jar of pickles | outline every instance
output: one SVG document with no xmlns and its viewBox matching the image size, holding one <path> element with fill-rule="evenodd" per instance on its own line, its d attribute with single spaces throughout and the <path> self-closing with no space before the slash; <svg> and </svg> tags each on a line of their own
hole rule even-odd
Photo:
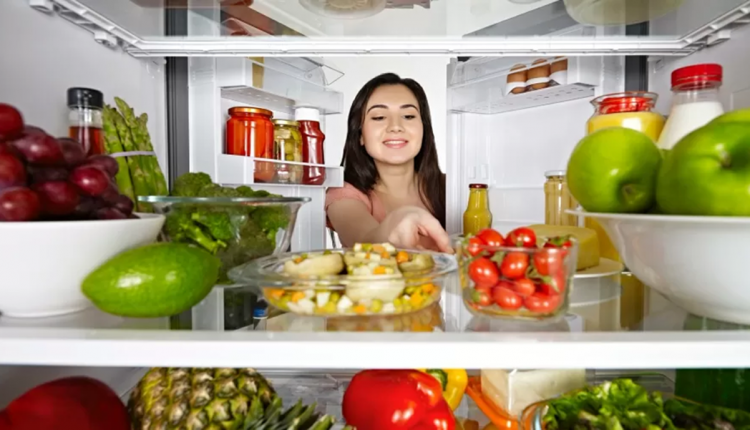
<svg viewBox="0 0 750 430">
<path fill-rule="evenodd" d="M 562 170 L 545 172 L 546 182 L 544 186 L 545 196 L 545 224 L 551 225 L 570 226 L 576 226 L 578 225 L 576 216 L 567 213 L 566 211 L 570 209 L 576 209 L 577 203 L 568 188 L 565 175 L 566 171 Z"/>
<path fill-rule="evenodd" d="M 302 138 L 297 121 L 289 120 L 273 119 L 274 129 L 274 159 L 281 161 L 302 162 Z M 276 167 L 276 179 L 278 183 L 285 183 L 298 184 L 302 182 L 303 172 L 303 165 L 299 164 L 294 164 L 278 163 Z"/>
</svg>

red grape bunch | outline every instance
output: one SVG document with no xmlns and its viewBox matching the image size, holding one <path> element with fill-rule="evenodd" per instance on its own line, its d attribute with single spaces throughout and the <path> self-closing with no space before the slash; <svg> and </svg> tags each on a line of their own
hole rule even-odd
<svg viewBox="0 0 750 430">
<path fill-rule="evenodd" d="M 37 127 L 25 125 L 21 113 L 12 106 L 0 103 L 0 221 L 71 220 L 116 219 L 135 218 L 132 199 L 121 194 L 113 180 L 118 172 L 118 164 L 115 159 L 107 155 L 97 155 L 87 156 L 81 144 L 70 138 L 53 138 Z"/>
</svg>

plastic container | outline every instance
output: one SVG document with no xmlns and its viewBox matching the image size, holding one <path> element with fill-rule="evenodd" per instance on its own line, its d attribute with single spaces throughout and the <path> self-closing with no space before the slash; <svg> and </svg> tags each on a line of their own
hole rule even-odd
<svg viewBox="0 0 750 430">
<path fill-rule="evenodd" d="M 683 4 L 684 0 L 564 0 L 565 7 L 572 18 L 583 25 L 595 26 L 614 25 L 628 25 L 641 23 L 656 19 L 676 10 Z"/>
<path fill-rule="evenodd" d="M 199 243 L 186 237 L 174 237 L 169 227 L 171 218 L 187 212 L 191 215 L 200 211 L 224 212 L 228 215 L 232 230 L 232 238 L 217 243 L 211 239 L 211 246 L 215 246 L 215 254 L 222 262 L 219 279 L 219 283 L 228 283 L 227 270 L 257 258 L 280 253 L 289 249 L 298 211 L 303 204 L 310 201 L 308 197 L 254 198 L 217 198 L 156 196 L 139 196 L 139 201 L 152 203 L 155 211 L 167 216 L 163 233 L 164 240 L 196 244 Z M 268 228 L 263 226 L 270 220 L 279 227 Z M 196 228 L 203 229 L 196 223 Z"/>
<path fill-rule="evenodd" d="M 493 247 L 486 245 L 473 244 L 469 248 L 467 238 L 460 238 L 455 241 L 456 257 L 458 262 L 463 301 L 472 314 L 499 317 L 537 320 L 559 318 L 565 314 L 569 307 L 569 295 L 576 269 L 578 245 L 574 238 L 569 239 L 572 245 L 568 248 L 555 248 Z M 544 268 L 540 267 L 542 260 L 550 263 Z M 533 265 L 534 271 L 529 267 Z"/>
<path fill-rule="evenodd" d="M 274 125 L 274 159 L 281 161 L 302 162 L 302 138 L 297 121 L 276 119 L 272 121 Z M 303 166 L 299 164 L 292 164 L 278 163 L 276 166 L 276 178 L 275 182 L 279 183 L 294 184 L 298 184 L 302 182 Z"/>
<path fill-rule="evenodd" d="M 108 154 L 104 145 L 102 129 L 103 125 L 102 111 L 104 106 L 103 95 L 100 91 L 94 89 L 84 88 L 69 88 L 67 94 L 67 103 L 69 110 L 69 137 L 76 140 L 81 144 L 88 155 L 101 154 Z"/>
<path fill-rule="evenodd" d="M 228 110 L 230 117 L 226 125 L 226 140 L 225 153 L 230 155 L 245 156 L 251 156 L 257 158 L 274 159 L 274 126 L 271 122 L 272 112 L 268 110 L 254 107 L 233 107 Z M 272 182 L 275 174 L 275 163 L 271 162 L 255 161 L 254 172 L 254 181 L 262 183 Z"/>
<path fill-rule="evenodd" d="M 339 19 L 360 19 L 370 17 L 378 14 L 386 8 L 387 0 L 299 0 L 300 4 L 305 8 L 321 16 Z"/>
<path fill-rule="evenodd" d="M 321 166 L 304 166 L 302 183 L 306 185 L 321 185 L 325 182 L 324 149 L 325 134 L 320 130 L 320 111 L 315 108 L 299 107 L 295 109 L 295 118 L 299 124 L 299 128 L 302 139 L 302 161 L 306 163 L 316 164 Z"/>
<path fill-rule="evenodd" d="M 398 270 L 402 273 L 357 275 L 341 274 L 346 266 L 353 266 L 337 262 L 344 261 L 344 256 L 357 252 L 350 248 L 300 253 L 289 253 L 259 259 L 231 270 L 229 276 L 235 283 L 255 287 L 269 304 L 281 310 L 302 315 L 316 315 L 332 317 L 347 316 L 351 317 L 377 315 L 404 314 L 419 311 L 439 301 L 441 292 L 447 276 L 457 269 L 453 256 L 422 251 L 401 250 L 410 256 L 423 255 L 431 257 L 433 262 L 432 268 L 414 271 Z M 316 261 L 309 266 L 319 268 L 330 264 L 332 258 L 339 269 L 336 275 L 291 274 L 285 267 L 305 261 Z M 329 256 L 337 253 L 342 258 L 328 257 L 325 263 L 319 258 Z M 399 268 L 405 267 L 399 262 Z"/>
<path fill-rule="evenodd" d="M 334 332 L 338 331 L 349 332 L 445 332 L 446 328 L 442 310 L 438 302 L 433 305 L 413 313 L 398 315 L 381 316 L 375 317 L 371 316 L 363 317 L 339 318 L 330 318 L 326 320 L 326 331 Z"/>
<path fill-rule="evenodd" d="M 678 69 L 673 72 L 671 77 L 673 96 L 672 108 L 667 122 L 658 140 L 658 146 L 663 149 L 670 149 L 684 137 L 724 113 L 724 109 L 719 97 L 719 90 L 722 84 L 723 74 L 723 67 L 717 64 L 699 64 Z"/>
</svg>

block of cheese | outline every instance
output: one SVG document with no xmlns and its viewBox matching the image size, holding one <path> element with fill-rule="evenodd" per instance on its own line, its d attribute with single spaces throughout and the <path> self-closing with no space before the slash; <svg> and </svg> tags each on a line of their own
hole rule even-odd
<svg viewBox="0 0 750 430">
<path fill-rule="evenodd" d="M 560 236 L 571 235 L 576 239 L 579 245 L 577 264 L 577 270 L 582 270 L 599 265 L 600 257 L 600 253 L 599 242 L 597 234 L 593 229 L 569 226 L 560 226 L 540 224 L 528 226 L 535 232 L 538 237 L 543 237 L 550 238 Z"/>
<path fill-rule="evenodd" d="M 552 370 L 489 370 L 481 369 L 481 384 L 483 396 L 512 416 L 519 416 L 525 408 L 534 403 L 549 399 L 577 389 L 583 388 L 586 384 L 586 369 Z"/>
</svg>

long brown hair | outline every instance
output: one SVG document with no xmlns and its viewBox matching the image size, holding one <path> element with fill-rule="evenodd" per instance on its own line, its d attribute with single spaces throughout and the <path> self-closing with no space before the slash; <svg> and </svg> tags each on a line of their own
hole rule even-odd
<svg viewBox="0 0 750 430">
<path fill-rule="evenodd" d="M 412 92 L 417 100 L 423 127 L 423 136 L 421 148 L 414 160 L 414 168 L 422 201 L 445 228 L 445 177 L 439 167 L 434 135 L 429 107 L 425 91 L 419 83 L 412 79 L 402 78 L 393 73 L 386 73 L 375 77 L 364 85 L 355 97 L 350 109 L 348 119 L 348 131 L 341 164 L 344 168 L 344 180 L 366 195 L 370 194 L 380 177 L 374 161 L 361 143 L 362 127 L 367 102 L 376 89 L 385 85 L 403 85 Z"/>
</svg>

